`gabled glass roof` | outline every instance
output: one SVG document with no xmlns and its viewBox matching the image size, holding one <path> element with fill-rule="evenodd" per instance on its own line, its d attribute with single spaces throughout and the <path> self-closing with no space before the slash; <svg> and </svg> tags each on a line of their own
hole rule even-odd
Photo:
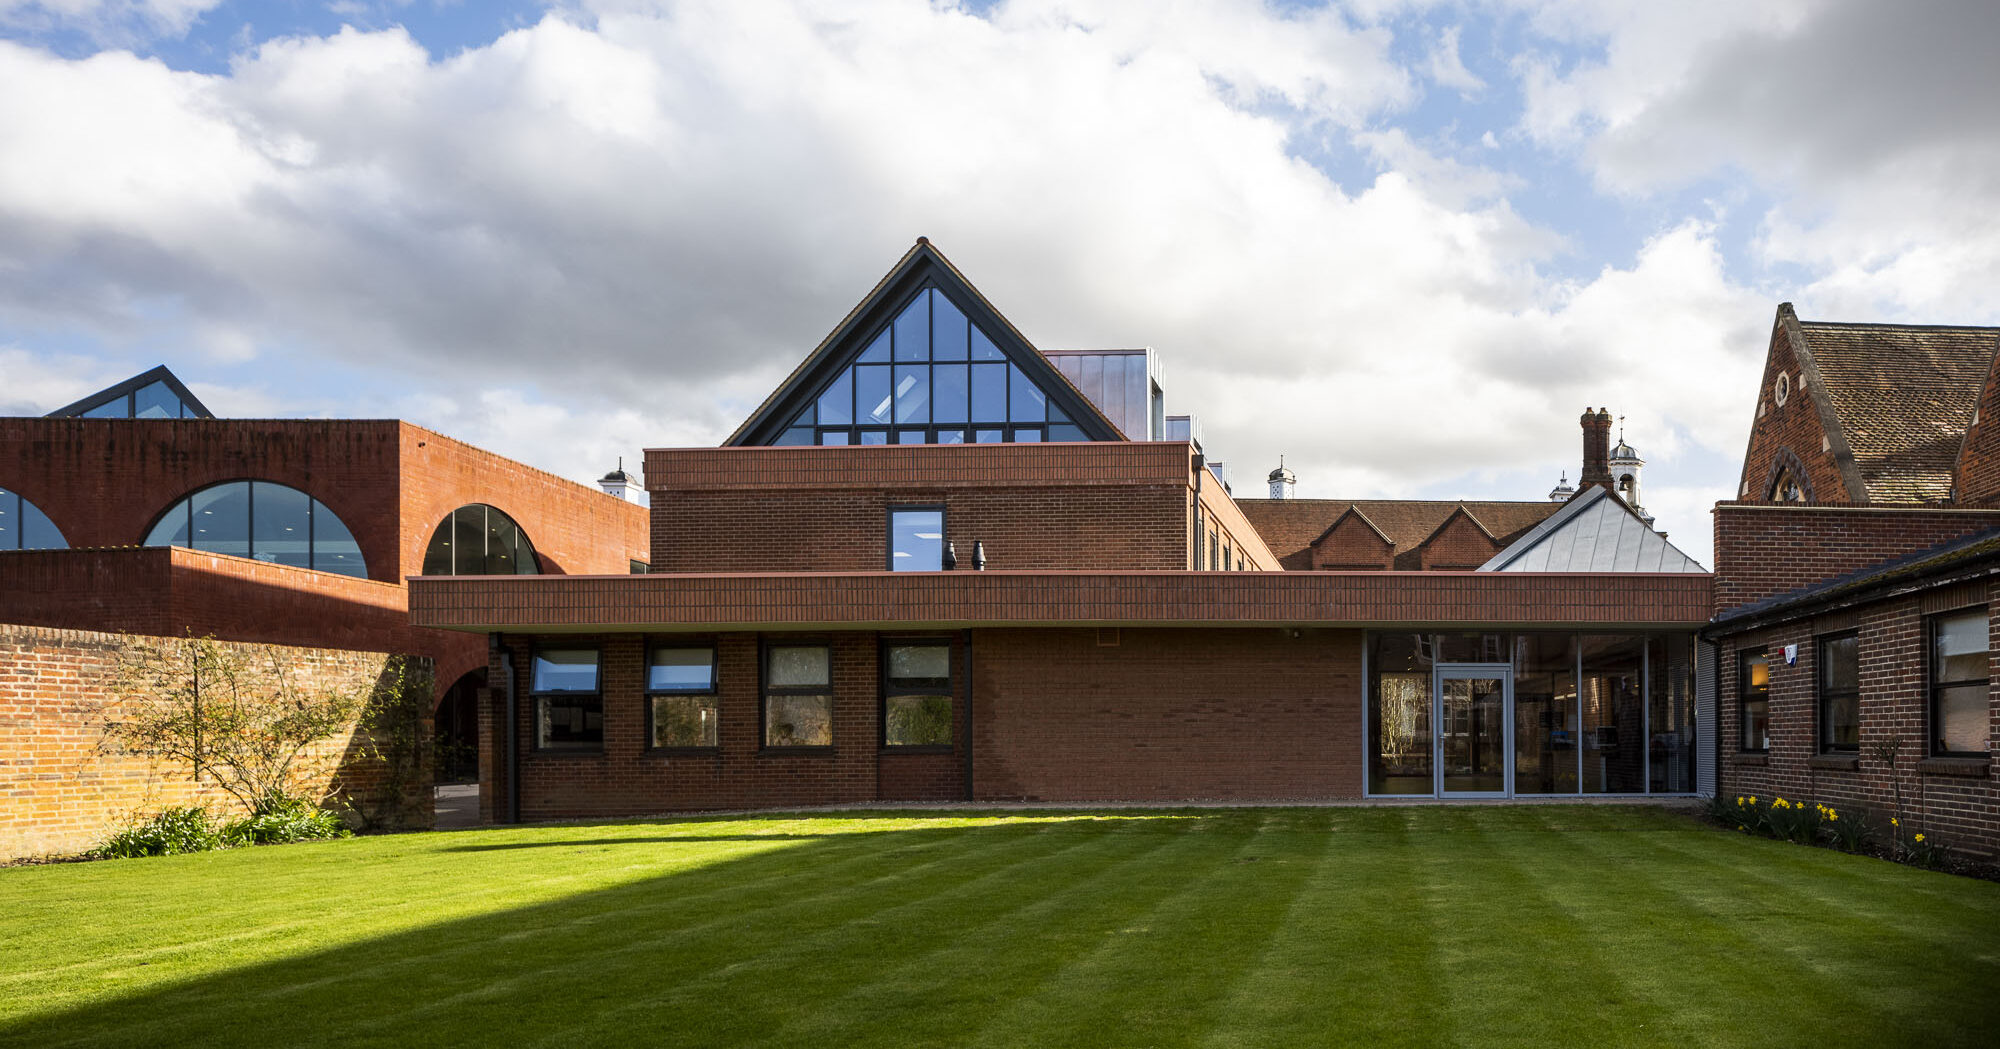
<svg viewBox="0 0 2000 1049">
<path fill-rule="evenodd" d="M 824 382 L 772 443 L 783 444 L 990 443 L 1088 440 L 1085 432 L 976 325 L 936 287 L 924 287 L 868 341 L 852 363 Z"/>
<path fill-rule="evenodd" d="M 172 419 L 191 418 L 214 418 L 213 414 L 163 365 L 48 413 L 50 417 Z"/>
</svg>

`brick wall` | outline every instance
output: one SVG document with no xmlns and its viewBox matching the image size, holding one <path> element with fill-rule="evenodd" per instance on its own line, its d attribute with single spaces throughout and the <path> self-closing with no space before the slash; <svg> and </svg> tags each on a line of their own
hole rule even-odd
<svg viewBox="0 0 2000 1049">
<path fill-rule="evenodd" d="M 1772 332 L 1766 363 L 1757 395 L 1738 498 L 1763 501 L 1770 495 L 1769 486 L 1780 463 L 1795 463 L 1804 470 L 1800 482 L 1806 488 L 1808 501 L 1820 504 L 1846 504 L 1855 500 L 1844 476 L 1843 465 L 1835 449 L 1800 358 L 1793 348 L 1791 332 L 1796 323 L 1789 306 L 1782 306 Z M 1789 378 L 1785 404 L 1777 403 L 1778 376 L 1782 373 Z M 1851 458 L 1845 465 L 1852 470 Z"/>
<path fill-rule="evenodd" d="M 1391 570 L 1394 566 L 1395 546 L 1351 509 L 1342 515 L 1332 528 L 1309 548 L 1310 568 L 1314 570 L 1379 571 Z"/>
<path fill-rule="evenodd" d="M 159 646 L 157 638 L 0 624 L 0 799 L 0 859 L 81 852 L 133 817 L 173 806 L 200 804 L 220 813 L 241 814 L 233 799 L 211 785 L 194 787 L 183 769 L 103 747 L 103 719 L 109 681 L 121 658 Z M 389 657 L 380 653 L 247 644 L 232 647 L 249 651 L 258 663 L 276 658 L 304 684 L 346 689 L 370 688 Z M 352 730 L 311 752 L 309 786 L 323 790 L 338 773 L 343 784 L 363 794 L 380 788 L 383 769 L 357 759 Z M 407 824 L 430 825 L 428 781 L 408 788 L 417 805 L 403 815 Z"/>
<path fill-rule="evenodd" d="M 1361 796 L 1361 631 L 1305 630 L 1299 639 L 1280 629 L 1176 630 L 1126 628 L 1107 632 L 1089 629 L 983 630 L 975 632 L 975 790 L 981 800 L 1287 800 Z"/>
<path fill-rule="evenodd" d="M 992 569 L 1051 569 L 1097 567 L 1180 569 L 1186 568 L 1186 490 L 1171 487 L 1109 486 L 1089 488 L 894 486 L 876 490 L 829 490 L 654 492 L 653 572 L 790 572 L 886 570 L 889 507 L 944 505 L 947 538 L 953 543 L 961 570 L 973 568 L 974 542 L 982 540 Z"/>
<path fill-rule="evenodd" d="M 1988 602 L 1989 610 L 2000 606 L 2000 588 L 1980 583 L 1880 602 L 1854 610 L 1719 638 L 1721 681 L 1719 790 L 1728 795 L 1756 794 L 1766 804 L 1774 796 L 1822 802 L 1841 810 L 1864 809 L 1873 812 L 1877 831 L 1886 831 L 1899 779 L 1906 827 L 1920 828 L 1947 846 L 1989 856 L 2000 850 L 2000 786 L 1991 763 L 1928 759 L 1929 707 L 1924 624 L 1926 615 Z M 1817 637 L 1848 630 L 1857 631 L 1861 669 L 1861 740 L 1850 770 L 1839 756 L 1817 756 Z M 1740 747 L 1740 656 L 1761 646 L 1771 655 L 1769 754 L 1744 753 Z M 1876 744 L 1900 739 L 1896 774 L 1874 754 Z M 1992 693 L 1989 740 L 2000 737 L 2000 690 Z M 1798 644 L 1797 664 L 1785 666 L 1781 648 Z M 1989 679 L 2000 684 L 2000 658 L 1989 662 Z"/>
<path fill-rule="evenodd" d="M 430 660 L 445 685 L 486 663 L 484 640 L 474 635 L 411 627 L 408 616 L 408 590 L 402 586 L 179 548 L 0 552 L 0 622 L 159 636 L 207 636 L 244 641 L 420 655 Z"/>
<path fill-rule="evenodd" d="M 1502 549 L 1496 539 L 1464 511 L 1455 511 L 1452 516 L 1421 544 L 1417 551 L 1422 570 L 1430 571 L 1449 570 L 1467 571 L 1476 570 Z"/>
<path fill-rule="evenodd" d="M 648 561 L 647 509 L 599 491 L 407 423 L 400 423 L 400 550 L 404 565 L 398 579 L 422 573 L 425 552 L 436 529 L 455 508 L 471 503 L 486 503 L 507 514 L 529 534 L 544 574 L 625 574 L 631 560 Z"/>
<path fill-rule="evenodd" d="M 655 572 L 883 570 L 886 566 L 888 508 L 899 505 L 945 505 L 946 529 L 963 567 L 971 567 L 973 542 L 982 540 L 994 569 L 1116 568 L 1182 570 L 1206 565 L 1208 535 L 1212 528 L 1240 562 L 1274 571 L 1280 564 L 1217 482 L 1196 474 L 1186 442 L 1097 442 L 1093 443 L 951 446 L 747 447 L 648 451 L 646 480 L 653 503 L 651 564 Z"/>
<path fill-rule="evenodd" d="M 1961 447 L 1955 473 L 1955 487 L 1958 500 L 1971 505 L 1993 505 L 2000 502 L 2000 356 L 1990 369 L 1977 406 Z"/>
<path fill-rule="evenodd" d="M 717 645 L 719 747 L 707 753 L 650 751 L 642 680 L 645 640 L 634 635 L 548 636 L 549 645 L 582 644 L 600 648 L 605 730 L 601 754 L 538 754 L 532 750 L 534 702 L 529 690 L 533 637 L 508 637 L 516 668 L 522 817 L 526 819 L 636 815 L 666 811 L 903 800 L 963 799 L 966 716 L 974 716 L 974 795 L 983 800 L 1030 798 L 1055 801 L 1220 799 L 1261 800 L 1358 797 L 1361 791 L 1360 631 L 1307 631 L 1297 640 L 1280 630 L 1003 629 L 972 632 L 972 706 L 959 702 L 957 744 L 948 752 L 898 753 L 880 746 L 879 638 L 872 634 L 764 635 L 768 639 L 827 641 L 834 649 L 834 745 L 822 754 L 781 753 L 762 749 L 758 634 L 723 634 L 705 638 Z M 490 752 L 482 810 L 489 819 L 505 812 L 504 750 Z M 504 725 L 504 692 L 494 688 L 485 699 L 484 726 Z M 953 635 L 955 659 L 964 651 Z"/>
<path fill-rule="evenodd" d="M 19 492 L 47 513 L 71 547 L 136 546 L 163 511 L 198 489 L 226 481 L 261 479 L 289 485 L 319 498 L 349 528 L 360 547 L 371 578 L 390 582 L 403 578 L 397 554 L 399 424 L 388 420 L 175 420 L 0 418 L 0 486 Z"/>
<path fill-rule="evenodd" d="M 1817 583 L 2000 525 L 2000 510 L 1947 510 L 1917 507 L 1832 507 L 1722 502 L 1715 507 L 1715 606 L 1718 613 Z"/>
<path fill-rule="evenodd" d="M 536 752 L 531 672 L 535 638 L 508 636 L 516 673 L 522 819 L 635 815 L 683 810 L 828 804 L 877 800 L 950 800 L 963 797 L 961 753 L 883 754 L 881 745 L 878 639 L 871 633 L 780 635 L 791 641 L 828 644 L 832 650 L 834 697 L 833 746 L 814 754 L 763 749 L 760 638 L 753 634 L 721 634 L 698 639 L 716 645 L 718 747 L 707 753 L 650 750 L 647 699 L 644 692 L 645 639 L 635 635 L 565 636 L 541 639 L 550 645 L 599 648 L 605 742 L 600 753 Z M 488 759 L 490 795 L 482 798 L 482 812 L 491 820 L 507 804 L 503 748 Z M 487 698 L 486 725 L 504 726 L 504 691 L 495 687 Z M 493 681 L 505 679 L 497 658 L 489 673 Z"/>
</svg>

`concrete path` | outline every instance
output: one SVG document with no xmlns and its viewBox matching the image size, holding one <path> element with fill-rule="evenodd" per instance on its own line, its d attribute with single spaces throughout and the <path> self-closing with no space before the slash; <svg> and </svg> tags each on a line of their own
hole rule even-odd
<svg viewBox="0 0 2000 1049">
<path fill-rule="evenodd" d="M 479 820 L 478 784 L 455 784 L 436 787 L 434 801 L 435 827 L 439 830 L 463 829 L 478 826 Z"/>
</svg>

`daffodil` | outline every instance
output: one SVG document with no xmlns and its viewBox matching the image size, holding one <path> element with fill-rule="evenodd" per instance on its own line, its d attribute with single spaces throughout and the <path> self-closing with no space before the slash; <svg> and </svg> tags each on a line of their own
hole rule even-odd
<svg viewBox="0 0 2000 1049">
<path fill-rule="evenodd" d="M 1828 819 L 1831 821 L 1837 821 L 1838 818 L 1837 813 L 1829 812 L 1828 815 Z"/>
<path fill-rule="evenodd" d="M 1920 843 L 1925 840 L 1925 834 L 1919 833 L 1914 836 L 1914 842 Z"/>
<path fill-rule="evenodd" d="M 1899 819 L 1892 817 L 1891 822 L 1892 826 L 1899 827 L 1900 823 Z"/>
</svg>

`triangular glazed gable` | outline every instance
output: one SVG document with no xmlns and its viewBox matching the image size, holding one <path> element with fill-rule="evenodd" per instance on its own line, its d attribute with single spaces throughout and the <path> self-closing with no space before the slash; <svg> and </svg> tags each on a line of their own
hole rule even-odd
<svg viewBox="0 0 2000 1049">
<path fill-rule="evenodd" d="M 926 241 L 922 239 L 725 444 L 730 445 L 939 443 L 1116 440 L 1123 436 Z"/>
<path fill-rule="evenodd" d="M 48 413 L 48 417 L 121 418 L 214 418 L 213 414 L 164 364 Z"/>
</svg>

